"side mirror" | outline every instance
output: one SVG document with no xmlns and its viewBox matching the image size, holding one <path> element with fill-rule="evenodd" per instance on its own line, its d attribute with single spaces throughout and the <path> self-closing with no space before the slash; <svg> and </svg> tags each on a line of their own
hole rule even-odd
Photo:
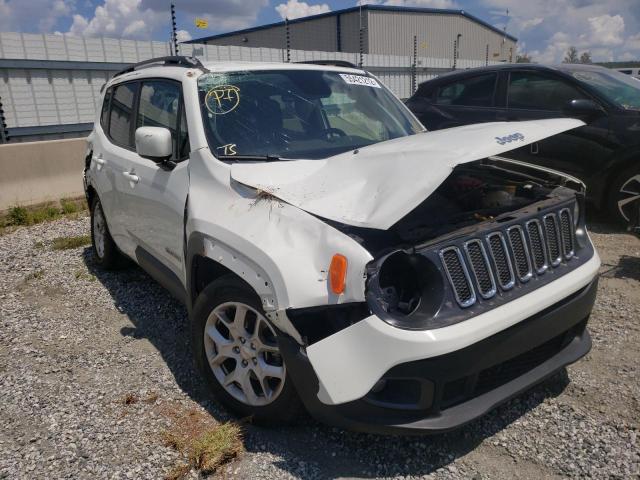
<svg viewBox="0 0 640 480">
<path fill-rule="evenodd" d="M 592 100 L 586 99 L 574 99 L 567 103 L 564 108 L 564 113 L 570 116 L 592 118 L 604 114 L 605 110 L 597 103 Z"/>
<path fill-rule="evenodd" d="M 167 128 L 146 126 L 137 128 L 135 132 L 135 137 L 136 151 L 141 157 L 148 158 L 156 162 L 160 162 L 170 159 L 173 153 L 173 145 L 171 133 Z"/>
</svg>

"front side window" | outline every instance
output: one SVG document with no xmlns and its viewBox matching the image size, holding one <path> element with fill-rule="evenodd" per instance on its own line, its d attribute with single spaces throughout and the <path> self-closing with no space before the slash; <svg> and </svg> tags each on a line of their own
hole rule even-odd
<svg viewBox="0 0 640 480">
<path fill-rule="evenodd" d="M 323 158 L 391 139 L 415 134 L 424 130 L 402 103 L 375 79 L 369 76 L 328 71 L 298 69 L 300 70 L 270 70 L 204 74 L 199 78 L 198 85 L 203 121 L 212 152 L 219 158 L 243 157 L 274 158 Z"/>
<path fill-rule="evenodd" d="M 489 107 L 493 106 L 494 102 L 494 95 L 497 77 L 497 73 L 480 75 L 460 80 L 441 87 L 437 91 L 435 103 L 441 105 L 464 106 Z"/>
<path fill-rule="evenodd" d="M 612 102 L 625 109 L 630 110 L 640 110 L 640 81 L 615 71 L 606 70 L 602 71 L 592 71 L 577 71 L 573 72 L 574 78 L 589 85 Z"/>
<path fill-rule="evenodd" d="M 562 80 L 534 72 L 512 72 L 510 76 L 508 94 L 507 100 L 509 108 L 518 109 L 546 110 L 553 111 L 561 111 L 570 100 L 588 98 L 573 86 Z"/>
<path fill-rule="evenodd" d="M 172 136 L 174 153 L 176 148 L 178 133 L 178 126 L 180 98 L 181 89 L 179 84 L 160 80 L 142 81 L 136 128 L 147 126 L 162 127 L 170 130 Z"/>
<path fill-rule="evenodd" d="M 133 148 L 134 142 L 132 132 L 132 128 L 134 105 L 135 97 L 138 85 L 137 83 L 126 83 L 115 86 L 110 104 L 109 127 L 109 135 L 113 142 L 121 146 Z"/>
</svg>

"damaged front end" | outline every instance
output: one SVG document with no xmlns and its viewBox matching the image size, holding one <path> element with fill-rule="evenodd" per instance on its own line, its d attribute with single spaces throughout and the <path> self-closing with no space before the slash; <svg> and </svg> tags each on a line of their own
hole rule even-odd
<svg viewBox="0 0 640 480">
<path fill-rule="evenodd" d="M 387 230 L 366 229 L 327 221 L 368 250 L 373 258 L 366 267 L 366 302 L 287 311 L 289 317 L 305 338 L 307 360 L 292 352 L 287 361 L 296 364 L 295 370 L 317 379 L 312 400 L 305 400 L 313 414 L 330 422 L 368 431 L 443 431 L 461 425 L 582 356 L 590 349 L 590 337 L 584 328 L 595 297 L 599 261 L 584 227 L 584 189 L 579 180 L 495 157 L 458 165 L 432 195 Z"/>
<path fill-rule="evenodd" d="M 572 180 L 552 173 L 536 172 L 524 166 L 493 159 L 486 159 L 458 166 L 441 186 L 424 202 L 389 229 L 385 245 L 360 233 L 363 243 L 373 250 L 374 259 L 367 267 L 367 302 L 373 314 L 396 327 L 408 329 L 435 329 L 454 324 L 492 309 L 553 281 L 581 265 L 592 256 L 593 248 L 587 238 L 583 216 L 584 190 Z"/>
</svg>

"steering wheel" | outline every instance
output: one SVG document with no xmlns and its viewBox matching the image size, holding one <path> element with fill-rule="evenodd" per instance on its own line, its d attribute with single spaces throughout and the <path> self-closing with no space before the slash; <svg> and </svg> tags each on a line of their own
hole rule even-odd
<svg viewBox="0 0 640 480">
<path fill-rule="evenodd" d="M 331 141 L 332 138 L 337 137 L 345 137 L 348 135 L 344 131 L 338 128 L 335 128 L 331 127 L 329 128 L 323 129 L 321 133 L 325 135 L 327 139 Z"/>
</svg>

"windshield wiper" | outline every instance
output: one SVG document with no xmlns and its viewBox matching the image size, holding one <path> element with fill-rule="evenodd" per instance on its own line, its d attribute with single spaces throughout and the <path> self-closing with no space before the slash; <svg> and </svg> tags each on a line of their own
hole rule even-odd
<svg viewBox="0 0 640 480">
<path fill-rule="evenodd" d="M 285 160 L 289 160 L 281 158 L 276 155 L 270 154 L 268 155 L 218 155 L 217 158 L 224 161 L 246 161 L 258 161 L 271 162 Z"/>
</svg>

